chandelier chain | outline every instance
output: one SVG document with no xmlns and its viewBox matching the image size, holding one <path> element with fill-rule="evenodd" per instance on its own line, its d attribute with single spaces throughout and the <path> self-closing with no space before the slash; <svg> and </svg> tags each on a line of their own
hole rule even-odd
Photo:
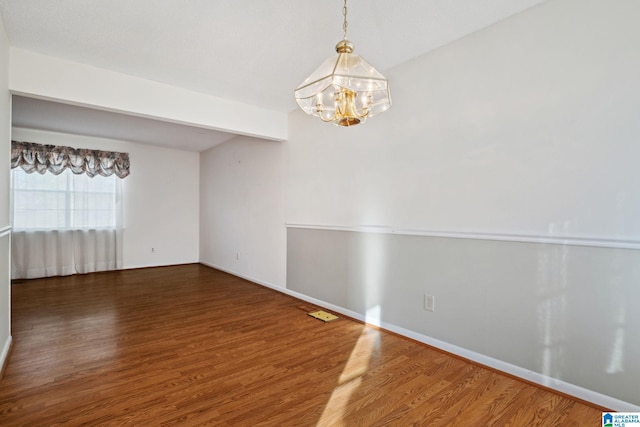
<svg viewBox="0 0 640 427">
<path fill-rule="evenodd" d="M 342 9 L 344 19 L 343 24 L 343 39 L 346 40 L 347 38 L 347 30 L 348 26 L 347 17 L 347 0 L 344 0 L 344 2 L 343 11 Z"/>
</svg>

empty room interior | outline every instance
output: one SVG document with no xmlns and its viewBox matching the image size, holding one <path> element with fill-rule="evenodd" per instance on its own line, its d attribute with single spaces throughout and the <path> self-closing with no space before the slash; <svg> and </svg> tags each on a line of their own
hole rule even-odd
<svg viewBox="0 0 640 427">
<path fill-rule="evenodd" d="M 640 3 L 636 0 L 353 0 L 91 1 L 0 0 L 0 425 L 480 425 L 600 425 L 606 412 L 640 412 Z M 322 320 L 308 315 L 319 310 L 338 317 Z"/>
</svg>

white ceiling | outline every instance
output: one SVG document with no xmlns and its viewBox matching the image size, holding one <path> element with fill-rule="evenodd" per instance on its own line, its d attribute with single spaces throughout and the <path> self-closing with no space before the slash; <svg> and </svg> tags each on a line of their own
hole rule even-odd
<svg viewBox="0 0 640 427">
<path fill-rule="evenodd" d="M 334 46 L 342 37 L 342 1 L 338 0 L 89 0 L 0 0 L 0 7 L 11 46 L 115 71 L 253 105 L 286 112 L 294 109 L 293 89 L 325 59 L 334 53 Z M 354 44 L 357 52 L 382 72 L 540 3 L 545 0 L 349 0 L 348 5 L 348 37 Z M 207 131 L 204 139 L 224 138 L 219 132 Z M 136 118 L 138 124 L 151 127 L 148 119 Z M 38 107 L 39 100 L 26 106 L 44 109 L 52 106 Z M 27 121 L 20 112 L 15 119 Z M 160 127 L 162 134 L 168 129 Z"/>
</svg>

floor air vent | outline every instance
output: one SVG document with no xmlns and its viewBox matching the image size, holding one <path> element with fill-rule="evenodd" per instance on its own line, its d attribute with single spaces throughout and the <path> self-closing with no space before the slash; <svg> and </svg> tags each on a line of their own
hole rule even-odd
<svg viewBox="0 0 640 427">
<path fill-rule="evenodd" d="M 308 313 L 308 315 L 320 320 L 327 322 L 333 321 L 339 319 L 339 317 L 321 310 L 320 311 L 316 311 Z"/>
</svg>

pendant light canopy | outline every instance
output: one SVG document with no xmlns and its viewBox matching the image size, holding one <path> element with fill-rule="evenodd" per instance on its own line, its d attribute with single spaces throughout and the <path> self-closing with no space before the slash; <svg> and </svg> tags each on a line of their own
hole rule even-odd
<svg viewBox="0 0 640 427">
<path fill-rule="evenodd" d="M 321 119 L 325 122 L 331 122 L 340 126 L 351 126 L 364 122 L 367 118 L 387 110 L 391 105 L 391 101 L 387 79 L 374 68 L 358 55 L 353 53 L 353 44 L 346 39 L 347 29 L 347 11 L 346 0 L 344 0 L 343 14 L 344 18 L 343 28 L 345 37 L 336 45 L 337 56 L 330 57 L 294 91 L 296 101 L 302 110 Z"/>
</svg>

